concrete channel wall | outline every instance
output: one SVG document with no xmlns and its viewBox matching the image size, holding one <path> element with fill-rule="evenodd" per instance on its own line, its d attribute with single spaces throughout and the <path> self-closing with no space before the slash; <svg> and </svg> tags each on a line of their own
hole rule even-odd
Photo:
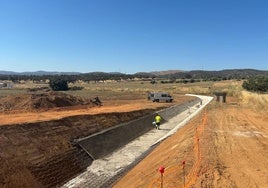
<svg viewBox="0 0 268 188">
<path fill-rule="evenodd" d="M 95 134 L 87 137 L 75 140 L 73 141 L 77 144 L 90 156 L 93 160 L 101 158 L 108 154 L 125 145 L 134 139 L 144 134 L 154 128 L 152 125 L 152 122 L 156 113 L 157 113 L 163 118 L 163 122 L 168 120 L 185 110 L 190 109 L 190 107 L 194 106 L 200 103 L 200 99 L 198 98 L 180 105 L 175 105 L 166 109 L 164 109 L 153 114 L 125 123 L 116 126 Z"/>
</svg>

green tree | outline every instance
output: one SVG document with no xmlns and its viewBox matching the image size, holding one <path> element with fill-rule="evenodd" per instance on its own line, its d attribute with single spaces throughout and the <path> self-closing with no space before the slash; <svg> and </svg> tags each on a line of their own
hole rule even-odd
<svg viewBox="0 0 268 188">
<path fill-rule="evenodd" d="M 268 76 L 260 76 L 258 77 L 253 77 L 243 82 L 242 87 L 247 90 L 249 91 L 260 92 L 268 92 Z"/>
<path fill-rule="evenodd" d="M 49 85 L 53 91 L 65 91 L 69 89 L 68 86 L 68 84 L 66 80 L 60 79 L 52 79 L 51 81 L 50 79 Z"/>
</svg>

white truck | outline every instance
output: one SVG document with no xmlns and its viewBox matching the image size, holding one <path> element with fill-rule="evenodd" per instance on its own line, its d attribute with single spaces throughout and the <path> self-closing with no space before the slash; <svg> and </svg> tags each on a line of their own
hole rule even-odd
<svg viewBox="0 0 268 188">
<path fill-rule="evenodd" d="M 149 92 L 148 95 L 148 100 L 150 100 L 154 102 L 172 102 L 173 100 L 172 96 L 168 93 L 164 92 Z"/>
</svg>

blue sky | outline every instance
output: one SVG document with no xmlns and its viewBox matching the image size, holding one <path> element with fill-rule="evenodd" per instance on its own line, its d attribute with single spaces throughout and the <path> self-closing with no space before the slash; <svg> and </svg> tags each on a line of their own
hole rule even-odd
<svg viewBox="0 0 268 188">
<path fill-rule="evenodd" d="M 254 0 L 0 0 L 0 70 L 23 72 L 43 70 L 47 71 L 82 72 L 92 72 L 97 71 L 130 73 L 169 70 L 215 70 L 243 68 L 250 68 L 268 71 L 268 1 Z"/>
</svg>

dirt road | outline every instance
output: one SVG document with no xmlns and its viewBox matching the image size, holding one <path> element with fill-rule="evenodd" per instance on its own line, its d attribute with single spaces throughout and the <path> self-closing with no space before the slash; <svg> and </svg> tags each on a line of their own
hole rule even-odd
<svg viewBox="0 0 268 188">
<path fill-rule="evenodd" d="M 160 174 L 157 169 L 161 166 L 165 166 L 165 172 L 163 178 L 163 187 L 232 187 L 258 187 L 265 188 L 268 184 L 268 168 L 267 164 L 268 148 L 268 126 L 267 128 L 268 117 L 254 111 L 247 107 L 242 107 L 238 105 L 224 104 L 218 104 L 214 102 L 201 114 L 171 137 L 165 141 L 113 186 L 116 188 L 131 187 L 135 188 L 140 187 L 161 187 L 161 181 Z"/>
</svg>

